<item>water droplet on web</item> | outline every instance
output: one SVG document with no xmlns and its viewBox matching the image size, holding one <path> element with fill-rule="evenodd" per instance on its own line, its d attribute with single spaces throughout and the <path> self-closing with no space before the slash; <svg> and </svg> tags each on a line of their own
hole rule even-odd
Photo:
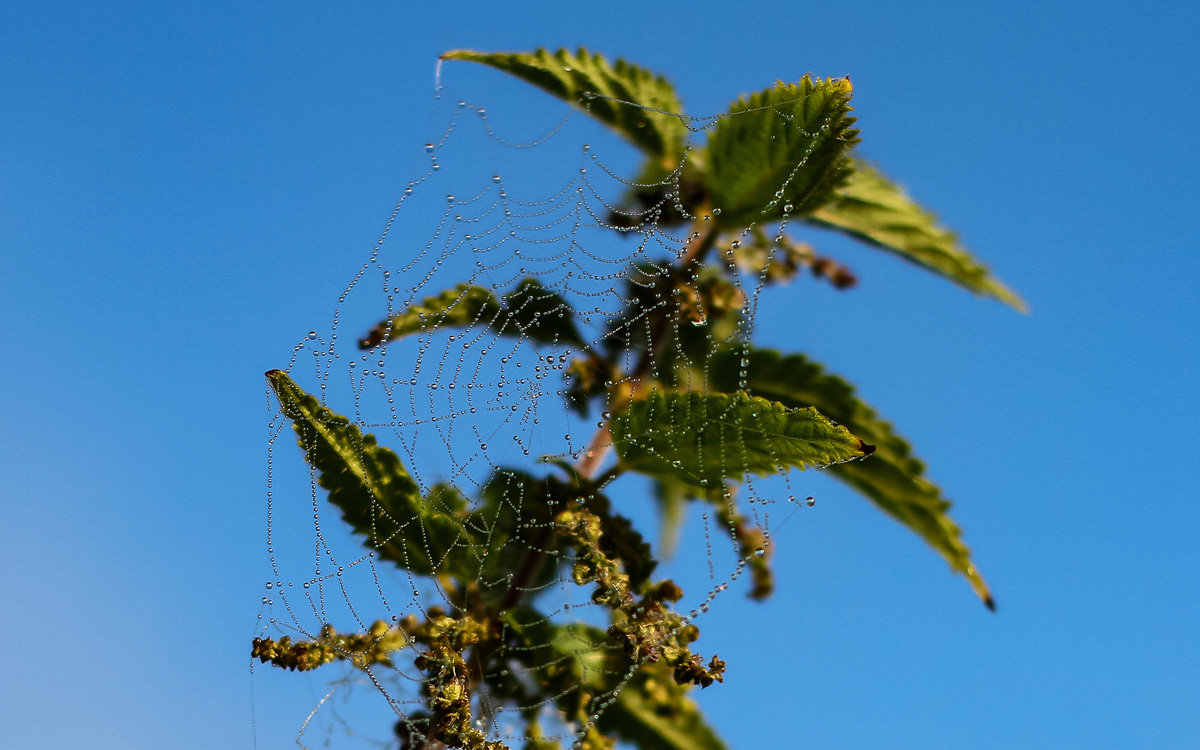
<svg viewBox="0 0 1200 750">
<path fill-rule="evenodd" d="M 318 336 L 317 332 L 315 331 L 309 331 L 307 335 L 307 339 L 311 340 L 315 340 Z"/>
<path fill-rule="evenodd" d="M 424 146 L 424 150 L 428 153 L 432 153 L 435 149 L 434 143 L 426 143 Z"/>
<path fill-rule="evenodd" d="M 805 501 L 808 506 L 811 507 L 815 505 L 816 500 L 814 496 L 808 496 Z"/>
<path fill-rule="evenodd" d="M 718 207 L 719 208 L 713 208 L 711 213 L 715 216 L 720 216 L 722 213 L 722 209 Z"/>
<path fill-rule="evenodd" d="M 759 547 L 754 550 L 754 555 L 760 557 L 764 556 L 766 552 L 765 548 Z"/>
<path fill-rule="evenodd" d="M 500 175 L 497 174 L 492 176 L 492 182 L 498 184 L 502 181 Z"/>
<path fill-rule="evenodd" d="M 783 205 L 783 211 L 786 213 L 791 213 L 794 209 L 793 204 L 789 203 Z"/>
</svg>

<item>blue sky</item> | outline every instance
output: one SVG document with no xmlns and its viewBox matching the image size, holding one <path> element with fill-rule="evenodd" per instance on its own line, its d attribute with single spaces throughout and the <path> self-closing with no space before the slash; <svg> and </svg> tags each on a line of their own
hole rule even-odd
<svg viewBox="0 0 1200 750">
<path fill-rule="evenodd" d="M 704 707 L 732 747 L 1187 747 L 1200 735 L 1200 595 L 1197 454 L 1196 256 L 1198 11 L 1189 3 L 1001 4 L 924 3 L 700 4 L 438 4 L 203 3 L 48 3 L 0 5 L 0 319 L 4 320 L 0 508 L 0 622 L 9 647 L 0 687 L 0 747 L 287 747 L 320 693 L 248 667 L 248 651 L 268 570 L 265 548 L 266 394 L 262 372 L 285 364 L 303 333 L 327 325 L 338 295 L 368 253 L 403 186 L 426 167 L 422 146 L 445 125 L 431 97 L 436 56 L 446 49 L 520 50 L 581 45 L 667 73 L 694 115 L 722 111 L 734 97 L 807 72 L 852 76 L 864 152 L 943 217 L 1033 308 L 1023 317 L 882 255 L 832 240 L 817 240 L 860 275 L 860 289 L 781 300 L 783 314 L 759 328 L 764 340 L 801 347 L 846 376 L 912 440 L 956 505 L 954 513 L 1000 606 L 988 614 L 938 557 L 889 520 L 822 477 L 806 475 L 820 501 L 778 534 L 778 596 L 762 605 L 727 596 L 703 624 L 705 643 L 730 663 L 728 683 L 703 692 Z"/>
</svg>

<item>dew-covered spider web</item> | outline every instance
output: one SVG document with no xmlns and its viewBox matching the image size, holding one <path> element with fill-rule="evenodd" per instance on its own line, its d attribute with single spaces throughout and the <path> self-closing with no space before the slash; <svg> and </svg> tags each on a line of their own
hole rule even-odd
<svg viewBox="0 0 1200 750">
<path fill-rule="evenodd" d="M 307 699 L 297 714 L 298 745 L 422 747 L 448 715 L 467 715 L 482 740 L 512 748 L 588 747 L 596 730 L 611 733 L 616 716 L 679 697 L 680 681 L 663 679 L 663 663 L 693 686 L 721 679 L 715 643 L 690 643 L 706 612 L 731 590 L 769 592 L 772 530 L 812 500 L 800 474 L 775 471 L 790 464 L 744 431 L 745 411 L 759 406 L 735 395 L 745 388 L 755 318 L 764 288 L 806 264 L 832 277 L 789 232 L 788 206 L 770 205 L 774 218 L 717 233 L 720 210 L 689 181 L 689 160 L 721 122 L 738 116 L 691 117 L 592 93 L 572 105 L 493 71 L 456 62 L 444 71 L 430 105 L 442 126 L 423 148 L 424 171 L 399 185 L 400 199 L 326 319 L 306 325 L 283 371 L 271 373 L 266 543 L 270 566 L 256 637 L 276 649 L 303 676 L 256 666 L 258 701 L 265 703 L 263 682 L 304 681 Z M 625 110 L 623 121 L 674 122 L 689 146 L 673 161 L 648 158 L 588 110 Z M 686 572 L 668 586 L 653 568 L 681 514 L 690 514 L 702 531 L 678 541 Z M 802 126 L 768 106 L 782 134 Z M 431 710 L 431 681 L 437 683 L 444 714 Z M 778 414 L 750 412 L 765 424 Z M 703 659 L 678 657 L 693 646 Z M 801 133 L 819 145 L 825 133 Z"/>
</svg>

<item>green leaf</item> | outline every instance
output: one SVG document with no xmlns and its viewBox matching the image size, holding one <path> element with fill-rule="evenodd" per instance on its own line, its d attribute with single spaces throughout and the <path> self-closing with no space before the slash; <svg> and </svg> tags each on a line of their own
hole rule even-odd
<svg viewBox="0 0 1200 750">
<path fill-rule="evenodd" d="M 706 722 L 697 705 L 689 696 L 690 687 L 676 683 L 665 662 L 640 664 L 633 678 L 617 692 L 614 702 L 598 716 L 596 728 L 607 735 L 614 735 L 642 750 L 726 750 L 726 745 Z M 558 657 L 559 671 L 551 680 L 551 689 L 560 685 L 585 687 L 596 692 L 611 690 L 612 683 L 626 673 L 628 665 L 621 651 L 613 649 L 611 638 L 603 630 L 582 624 L 550 626 L 553 633 L 546 642 Z M 581 718 L 574 689 L 566 689 L 556 703 L 569 719 Z"/>
<path fill-rule="evenodd" d="M 566 498 L 564 487 L 513 469 L 498 468 L 489 478 L 480 492 L 481 504 L 467 518 L 466 526 L 478 543 L 479 554 L 471 577 L 503 594 L 508 585 L 498 585 L 511 576 L 518 574 L 533 549 L 545 548 L 552 533 L 551 523 L 555 510 Z M 536 589 L 549 584 L 557 575 L 556 566 L 542 563 L 536 570 L 524 571 L 528 578 L 521 583 L 523 587 Z"/>
<path fill-rule="evenodd" d="M 689 485 L 664 478 L 653 482 L 654 497 L 659 509 L 660 526 L 659 555 L 662 558 L 672 557 L 677 548 L 681 530 L 685 520 L 685 508 L 688 497 L 693 493 Z"/>
<path fill-rule="evenodd" d="M 736 544 L 740 555 L 748 564 L 752 582 L 749 597 L 760 600 L 769 597 L 774 587 L 774 577 L 770 565 L 771 547 L 764 547 L 765 538 L 761 529 L 752 525 L 748 518 L 738 513 L 732 492 L 727 498 L 727 488 L 719 487 L 705 491 L 690 484 L 668 477 L 658 477 L 652 481 L 655 500 L 658 504 L 661 528 L 660 557 L 668 557 L 674 550 L 684 518 L 685 504 L 691 500 L 701 500 L 711 505 L 718 523 Z M 764 550 L 764 554 L 754 554 L 760 548 Z"/>
<path fill-rule="evenodd" d="M 705 720 L 696 703 L 687 694 L 686 687 L 675 684 L 668 670 L 660 664 L 644 664 L 626 687 L 617 694 L 615 702 L 601 715 L 597 725 L 602 732 L 614 734 L 642 750 L 726 750 L 726 745 Z"/>
<path fill-rule="evenodd" d="M 463 527 L 461 518 L 466 502 L 454 488 L 438 485 L 425 499 L 395 452 L 378 445 L 373 434 L 363 434 L 350 420 L 321 405 L 316 398 L 305 392 L 282 370 L 271 370 L 265 374 L 279 401 L 283 414 L 291 420 L 308 463 L 319 473 L 319 484 L 329 491 L 329 501 L 338 508 L 355 533 L 362 535 L 377 555 L 419 575 L 447 572 L 464 577 L 464 562 L 470 559 L 469 551 L 472 540 Z"/>
<path fill-rule="evenodd" d="M 832 197 L 834 191 L 852 171 L 846 152 L 857 140 L 858 131 L 851 126 L 856 119 L 849 115 L 852 89 L 849 79 L 813 79 L 806 75 L 796 84 L 779 84 L 735 103 L 728 114 L 716 123 L 707 148 L 713 205 L 721 210 L 718 219 L 722 227 L 739 228 L 751 223 L 809 212 Z"/>
<path fill-rule="evenodd" d="M 381 343 L 415 333 L 436 328 L 470 326 L 477 323 L 488 325 L 501 335 L 524 337 L 540 343 L 571 344 L 582 347 L 584 342 L 574 323 L 573 311 L 561 297 L 530 278 L 520 282 L 515 290 L 503 296 L 503 302 L 489 289 L 467 284 L 461 284 L 436 296 L 428 297 L 376 325 L 359 343 L 361 348 L 368 349 Z"/>
<path fill-rule="evenodd" d="M 909 443 L 902 437 L 868 405 L 856 396 L 854 387 L 841 378 L 824 372 L 821 366 L 800 355 L 781 356 L 777 351 L 751 350 L 748 356 L 748 392 L 791 407 L 814 406 L 823 414 L 850 429 L 854 434 L 876 446 L 875 452 L 867 460 L 833 465 L 827 470 L 869 499 L 885 512 L 916 533 L 945 558 L 956 572 L 963 574 L 986 605 L 992 609 L 993 602 L 985 582 L 971 562 L 969 549 L 961 540 L 961 531 L 948 515 L 951 504 L 925 475 L 925 466 L 914 454 Z M 738 389 L 743 352 L 739 349 L 723 351 L 715 355 L 709 367 L 710 385 L 714 390 L 731 391 Z"/>
<path fill-rule="evenodd" d="M 672 477 L 703 487 L 715 487 L 726 478 L 741 480 L 744 474 L 774 474 L 791 467 L 824 466 L 870 454 L 871 447 L 842 427 L 832 423 L 813 408 L 790 409 L 781 404 L 744 394 L 717 394 L 658 392 L 633 401 L 613 418 L 611 427 L 615 446 L 625 467 L 656 477 Z"/>
<path fill-rule="evenodd" d="M 861 240 L 889 251 L 942 276 L 977 294 L 993 297 L 1024 313 L 1027 307 L 1021 298 L 992 276 L 988 268 L 970 255 L 961 245 L 955 235 L 938 224 L 936 218 L 911 199 L 901 187 L 864 162 L 856 160 L 854 171 L 846 184 L 838 189 L 834 200 L 816 209 L 807 219 L 814 224 L 843 231 Z"/>
<path fill-rule="evenodd" d="M 620 59 L 610 65 L 604 57 L 581 48 L 574 54 L 562 48 L 553 53 L 541 47 L 535 53 L 486 53 L 468 50 L 456 50 L 444 53 L 440 59 L 478 62 L 518 77 L 580 108 L 661 161 L 668 170 L 672 169 L 684 158 L 688 129 L 681 114 L 682 106 L 672 85 L 664 78 Z"/>
</svg>

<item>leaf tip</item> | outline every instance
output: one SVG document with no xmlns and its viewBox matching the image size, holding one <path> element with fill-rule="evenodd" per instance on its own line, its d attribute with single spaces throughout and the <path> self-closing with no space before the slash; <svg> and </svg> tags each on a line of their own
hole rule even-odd
<svg viewBox="0 0 1200 750">
<path fill-rule="evenodd" d="M 286 376 L 285 371 L 276 368 L 266 371 L 265 376 L 270 380 L 277 380 L 281 376 Z"/>
<path fill-rule="evenodd" d="M 872 455 L 876 451 L 876 446 L 865 442 L 860 439 L 859 442 L 859 449 L 863 457 Z"/>
<path fill-rule="evenodd" d="M 993 597 L 989 593 L 983 598 L 983 602 L 985 606 L 989 611 L 994 612 L 996 611 L 996 605 Z"/>
</svg>

